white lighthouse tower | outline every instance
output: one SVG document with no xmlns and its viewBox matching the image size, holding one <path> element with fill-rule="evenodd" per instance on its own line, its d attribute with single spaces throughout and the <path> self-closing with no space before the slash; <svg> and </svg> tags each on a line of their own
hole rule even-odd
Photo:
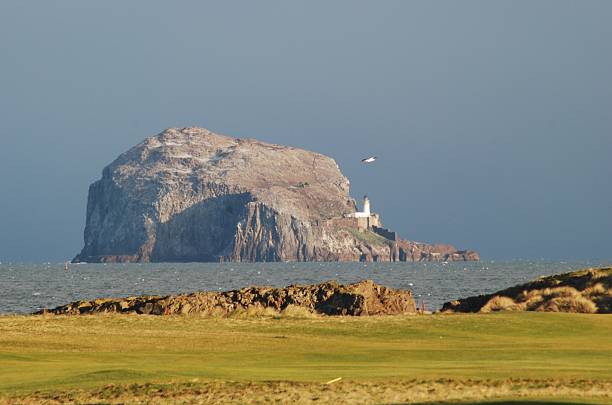
<svg viewBox="0 0 612 405">
<path fill-rule="evenodd" d="M 367 196 L 367 195 L 364 196 L 363 207 L 363 213 L 369 217 L 371 213 L 370 210 L 370 202 Z"/>
<path fill-rule="evenodd" d="M 364 230 L 369 230 L 369 229 L 382 226 L 378 214 L 371 212 L 370 199 L 365 194 L 363 201 L 363 210 L 348 214 L 344 217 L 357 219 L 354 225 L 357 229 Z"/>
<path fill-rule="evenodd" d="M 364 196 L 363 205 L 363 211 L 354 213 L 354 217 L 359 218 L 368 218 L 371 216 L 370 205 L 370 201 L 367 196 Z"/>
</svg>

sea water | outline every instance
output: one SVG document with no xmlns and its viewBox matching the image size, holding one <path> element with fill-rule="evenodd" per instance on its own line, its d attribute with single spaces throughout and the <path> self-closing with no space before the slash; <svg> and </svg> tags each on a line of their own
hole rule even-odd
<svg viewBox="0 0 612 405">
<path fill-rule="evenodd" d="M 419 306 L 422 301 L 428 310 L 438 310 L 444 302 L 459 298 L 488 293 L 528 281 L 540 276 L 566 272 L 588 267 L 610 266 L 612 261 L 589 261 L 573 262 L 516 260 L 501 262 L 494 261 L 439 263 L 316 263 L 203 263 L 115 264 L 71 264 L 66 272 L 64 263 L 26 264 L 0 263 L 0 313 L 13 313 L 22 314 L 65 304 L 73 301 L 106 297 L 123 297 L 137 295 L 162 295 L 203 291 L 223 291 L 256 285 L 282 287 L 292 284 L 310 284 L 330 280 L 336 280 L 342 283 L 352 283 L 368 278 L 385 286 L 412 290 Z"/>
</svg>

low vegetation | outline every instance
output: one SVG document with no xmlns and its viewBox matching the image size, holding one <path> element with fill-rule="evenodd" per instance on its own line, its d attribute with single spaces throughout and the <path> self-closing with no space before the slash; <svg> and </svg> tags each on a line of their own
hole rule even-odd
<svg viewBox="0 0 612 405">
<path fill-rule="evenodd" d="M 608 404 L 611 383 L 588 380 L 571 381 L 518 379 L 496 380 L 457 380 L 441 378 L 437 380 L 392 380 L 384 382 L 340 381 L 335 383 L 287 382 L 283 381 L 257 382 L 200 381 L 196 379 L 182 383 L 151 383 L 122 385 L 112 384 L 89 390 L 79 389 L 56 392 L 39 392 L 4 400 L 7 404 L 14 399 L 21 404 L 111 403 L 118 404 L 210 404 L 215 403 L 238 404 L 267 404 L 271 403 L 290 404 L 365 404 L 398 403 L 427 404 L 470 404 L 477 403 L 493 405 L 543 405 Z"/>
<path fill-rule="evenodd" d="M 486 314 L 377 316 L 371 317 L 339 317 L 317 316 L 297 308 L 288 308 L 282 313 L 242 313 L 231 317 L 165 316 L 105 314 L 80 316 L 0 316 L 0 402 L 11 403 L 289 403 L 430 403 L 438 401 L 488 401 L 512 398 L 545 401 L 573 400 L 578 403 L 612 403 L 612 315 L 507 312 Z"/>
<path fill-rule="evenodd" d="M 473 312 L 516 311 L 562 312 L 583 313 L 612 313 L 612 268 L 601 268 L 599 269 L 591 269 L 540 278 L 528 283 L 503 290 L 492 294 L 466 298 L 447 303 L 443 306 L 443 311 L 454 312 Z"/>
<path fill-rule="evenodd" d="M 345 231 L 352 235 L 355 239 L 371 245 L 380 246 L 388 246 L 390 243 L 390 241 L 374 232 L 369 230 L 362 230 L 350 228 L 342 228 L 342 231 Z"/>
</svg>

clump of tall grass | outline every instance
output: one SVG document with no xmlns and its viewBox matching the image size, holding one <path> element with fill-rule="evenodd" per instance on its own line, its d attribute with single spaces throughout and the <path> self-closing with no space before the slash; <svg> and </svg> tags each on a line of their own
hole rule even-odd
<svg viewBox="0 0 612 405">
<path fill-rule="evenodd" d="M 494 296 L 481 308 L 480 312 L 509 311 L 527 310 L 532 311 L 563 312 L 588 313 L 594 313 L 598 312 L 598 306 L 594 301 L 590 299 L 593 296 L 598 296 L 607 291 L 601 284 L 597 284 L 582 293 L 573 287 L 567 286 L 540 289 L 526 290 L 522 291 L 515 299 L 505 296 Z"/>
<path fill-rule="evenodd" d="M 608 289 L 606 295 L 602 295 L 595 298 L 594 299 L 594 300 L 597 304 L 599 312 L 602 313 L 612 313 L 612 289 Z"/>
<path fill-rule="evenodd" d="M 600 269 L 589 269 L 588 271 L 590 274 L 592 279 L 595 279 L 606 278 L 610 276 L 610 268 L 602 268 Z"/>
<path fill-rule="evenodd" d="M 295 305 L 289 305 L 281 311 L 275 309 L 270 307 L 264 307 L 260 305 L 252 305 L 247 307 L 238 307 L 228 315 L 231 318 L 239 319 L 262 318 L 288 318 L 299 319 L 320 317 L 320 315 L 312 311 L 307 308 Z"/>
<path fill-rule="evenodd" d="M 520 309 L 516 302 L 512 298 L 504 296 L 494 296 L 481 308 L 480 312 L 486 313 L 490 312 L 503 311 L 519 310 Z"/>
<path fill-rule="evenodd" d="M 535 291 L 540 291 L 541 295 L 547 299 L 551 299 L 557 297 L 574 297 L 581 296 L 581 293 L 573 287 L 565 286 L 561 286 L 563 287 L 547 288 L 540 290 Z"/>
<path fill-rule="evenodd" d="M 281 317 L 286 318 L 294 318 L 298 319 L 319 317 L 320 315 L 309 310 L 308 308 L 291 304 L 281 311 Z"/>
<path fill-rule="evenodd" d="M 274 317 L 279 315 L 279 312 L 270 307 L 264 307 L 260 305 L 251 305 L 245 308 L 241 306 L 237 308 L 229 314 L 229 318 L 244 319 L 255 318 Z"/>
<path fill-rule="evenodd" d="M 454 312 L 477 312 L 506 311 L 544 311 L 612 314 L 612 268 L 588 269 L 567 273 L 549 276 L 543 276 L 533 281 L 505 289 L 492 294 L 452 301 L 444 304 L 443 311 Z"/>
<path fill-rule="evenodd" d="M 602 283 L 598 283 L 594 285 L 583 290 L 582 294 L 585 296 L 591 297 L 605 295 L 612 295 L 612 290 L 610 290 L 606 289 Z"/>
<path fill-rule="evenodd" d="M 588 313 L 596 313 L 598 309 L 594 302 L 580 295 L 574 296 L 558 296 L 545 301 L 535 309 L 536 311 L 557 312 Z"/>
</svg>

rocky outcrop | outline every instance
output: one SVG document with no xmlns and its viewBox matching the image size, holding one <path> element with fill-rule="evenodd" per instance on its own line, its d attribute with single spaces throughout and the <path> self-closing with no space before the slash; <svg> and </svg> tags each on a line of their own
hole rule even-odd
<svg viewBox="0 0 612 405">
<path fill-rule="evenodd" d="M 369 279 L 361 282 L 345 286 L 333 281 L 314 285 L 295 285 L 284 288 L 254 287 L 224 292 L 199 292 L 190 294 L 160 297 L 161 296 L 143 296 L 120 299 L 99 299 L 91 301 L 79 301 L 52 309 L 44 309 L 36 314 L 76 315 L 100 313 L 129 313 L 158 315 L 191 314 L 216 315 L 226 316 L 236 312 L 252 309 L 271 309 L 277 312 L 283 311 L 290 307 L 300 307 L 310 312 L 328 315 L 346 315 L 355 316 L 378 315 L 390 315 L 416 313 L 416 307 L 410 291 L 392 289 L 378 285 Z"/>
<path fill-rule="evenodd" d="M 321 154 L 290 147 L 270 144 L 251 139 L 238 139 L 213 133 L 200 127 L 167 130 L 142 142 L 120 156 L 103 170 L 102 178 L 90 186 L 83 248 L 73 261 L 94 262 L 308 261 L 477 260 L 477 253 L 460 251 L 449 245 L 430 245 L 406 241 L 391 241 L 367 231 L 355 233 L 355 229 L 338 226 L 335 222 L 356 211 L 356 204 L 349 194 L 349 180 L 343 176 L 334 160 Z"/>
<path fill-rule="evenodd" d="M 467 250 L 458 251 L 454 246 L 446 244 L 428 244 L 404 240 L 400 240 L 397 244 L 398 251 L 400 261 L 412 261 L 416 262 L 423 261 L 473 261 L 479 261 L 480 259 L 478 252 Z"/>
<path fill-rule="evenodd" d="M 492 294 L 476 296 L 445 303 L 441 312 L 469 312 L 518 311 L 576 312 L 583 313 L 612 313 L 612 268 L 601 268 L 599 269 L 591 269 L 539 278 L 531 282 L 496 292 Z"/>
</svg>

